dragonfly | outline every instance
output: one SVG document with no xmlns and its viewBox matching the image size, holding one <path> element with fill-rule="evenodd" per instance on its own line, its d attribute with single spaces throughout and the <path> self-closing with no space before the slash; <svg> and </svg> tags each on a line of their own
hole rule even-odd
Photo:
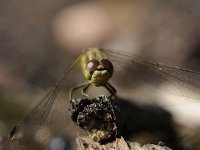
<svg viewBox="0 0 200 150">
<path fill-rule="evenodd" d="M 44 145 L 53 139 L 52 137 L 65 136 L 65 128 L 69 126 L 69 120 L 66 119 L 67 109 L 67 101 L 71 100 L 75 91 L 80 90 L 83 96 L 90 97 L 88 90 L 91 86 L 100 87 L 104 87 L 109 92 L 109 96 L 115 96 L 117 91 L 115 87 L 117 87 L 117 81 L 119 81 L 121 86 L 127 86 L 127 89 L 132 90 L 136 83 L 147 83 L 153 86 L 158 87 L 166 82 L 169 88 L 173 88 L 177 95 L 194 98 L 195 99 L 200 99 L 199 92 L 200 94 L 200 73 L 192 70 L 169 66 L 149 60 L 145 58 L 121 51 L 103 49 L 99 48 L 87 48 L 77 57 L 67 67 L 55 87 L 48 92 L 22 121 L 13 128 L 8 138 L 5 148 L 10 150 L 25 149 L 44 149 L 43 145 Z M 85 77 L 86 82 L 77 85 L 68 90 L 69 94 L 68 98 L 60 98 L 59 95 L 64 87 L 69 85 L 71 80 L 69 77 L 71 72 L 72 78 L 76 75 L 72 70 L 78 66 L 79 72 L 81 68 L 83 73 L 81 76 Z M 113 87 L 110 83 L 110 81 L 116 84 Z M 66 132 L 70 132 L 66 128 Z"/>
<path fill-rule="evenodd" d="M 73 98 L 72 97 L 72 94 L 75 90 L 83 87 L 82 94 L 88 96 L 89 96 L 86 91 L 91 84 L 93 84 L 96 86 L 103 86 L 109 91 L 111 95 L 109 96 L 114 96 L 116 92 L 116 90 L 112 85 L 108 83 L 108 81 L 112 76 L 114 70 L 112 62 L 108 59 L 105 59 L 102 55 L 101 49 L 95 48 L 88 48 L 90 49 L 86 49 L 80 58 L 81 64 L 80 62 L 82 70 L 85 77 L 89 82 L 88 82 L 81 84 L 78 85 L 72 88 L 69 93 L 69 99 Z"/>
</svg>

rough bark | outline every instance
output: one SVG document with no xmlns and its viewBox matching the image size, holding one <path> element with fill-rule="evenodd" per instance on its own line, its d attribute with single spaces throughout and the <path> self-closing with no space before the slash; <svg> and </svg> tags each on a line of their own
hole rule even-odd
<svg viewBox="0 0 200 150">
<path fill-rule="evenodd" d="M 123 137 L 119 138 L 116 138 L 113 142 L 105 144 L 100 144 L 97 142 L 95 142 L 91 139 L 87 137 L 80 137 L 76 139 L 77 143 L 77 149 L 80 150 L 171 150 L 171 149 L 165 146 L 161 146 L 152 144 L 148 144 L 142 145 L 136 142 L 129 142 L 125 141 Z"/>
</svg>

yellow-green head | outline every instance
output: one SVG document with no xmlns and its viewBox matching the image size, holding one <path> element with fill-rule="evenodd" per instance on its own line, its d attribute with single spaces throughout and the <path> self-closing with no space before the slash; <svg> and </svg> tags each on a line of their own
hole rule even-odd
<svg viewBox="0 0 200 150">
<path fill-rule="evenodd" d="M 90 60 L 86 65 L 85 70 L 85 77 L 89 80 L 90 80 L 91 83 L 97 86 L 100 86 L 106 84 L 107 82 L 112 76 L 114 70 L 113 68 L 113 64 L 107 59 L 102 59 L 99 61 L 95 59 Z"/>
</svg>

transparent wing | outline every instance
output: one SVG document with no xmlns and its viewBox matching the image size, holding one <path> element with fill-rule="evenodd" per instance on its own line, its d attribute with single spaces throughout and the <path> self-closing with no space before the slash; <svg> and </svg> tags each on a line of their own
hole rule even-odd
<svg viewBox="0 0 200 150">
<path fill-rule="evenodd" d="M 6 150 L 16 150 L 21 149 L 19 150 L 30 149 L 45 149 L 45 147 L 43 147 L 43 143 L 49 140 L 53 135 L 54 134 L 59 133 L 60 135 L 60 132 L 55 132 L 62 129 L 64 132 L 64 127 L 67 126 L 68 122 L 67 117 L 65 117 L 66 114 L 68 109 L 67 106 L 67 100 L 66 96 L 64 99 L 59 98 L 58 94 L 62 89 L 64 83 L 68 75 L 71 70 L 79 61 L 80 56 L 74 60 L 67 68 L 63 74 L 57 85 L 51 90 L 49 92 L 33 109 L 27 117 L 20 123 L 14 127 L 6 144 L 5 147 Z"/>
<path fill-rule="evenodd" d="M 126 85 L 127 88 L 133 88 L 133 86 L 137 86 L 140 84 L 148 84 L 155 87 L 166 91 L 176 95 L 193 98 L 194 99 L 200 99 L 200 73 L 190 70 L 180 68 L 176 67 L 172 67 L 168 66 L 148 60 L 142 57 L 136 56 L 130 53 L 125 52 L 121 51 L 109 50 L 105 50 L 105 52 L 104 52 L 108 58 L 109 59 L 113 62 L 115 70 L 115 74 L 117 74 L 117 78 L 123 78 L 122 85 Z"/>
</svg>

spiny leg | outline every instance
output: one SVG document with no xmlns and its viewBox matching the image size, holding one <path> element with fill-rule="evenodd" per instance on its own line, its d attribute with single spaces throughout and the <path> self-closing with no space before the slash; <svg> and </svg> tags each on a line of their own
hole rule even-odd
<svg viewBox="0 0 200 150">
<path fill-rule="evenodd" d="M 108 93 L 112 94 L 108 97 L 116 96 L 115 95 L 117 91 L 116 90 L 111 84 L 107 83 L 103 86 L 110 92 Z"/>
<path fill-rule="evenodd" d="M 85 85 L 85 86 L 82 90 L 82 94 L 88 97 L 90 97 L 87 93 L 88 88 L 91 84 L 90 81 L 89 83 Z"/>
<path fill-rule="evenodd" d="M 87 87 L 88 86 L 88 82 L 84 82 L 84 83 L 79 84 L 71 88 L 69 92 L 69 100 L 73 99 L 72 98 L 72 96 L 73 92 L 79 89 L 84 87 L 84 90 L 86 86 Z M 82 91 L 82 93 L 83 93 L 83 92 Z M 85 95 L 85 94 L 84 93 L 84 95 Z"/>
</svg>

